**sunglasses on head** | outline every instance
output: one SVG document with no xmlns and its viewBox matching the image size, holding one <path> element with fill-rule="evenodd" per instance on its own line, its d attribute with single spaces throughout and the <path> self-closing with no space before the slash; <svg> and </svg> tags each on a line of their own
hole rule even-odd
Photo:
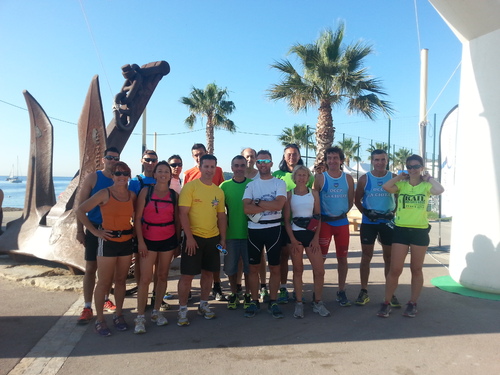
<svg viewBox="0 0 500 375">
<path fill-rule="evenodd" d="M 122 175 L 127 177 L 130 176 L 130 172 L 122 171 L 116 171 L 115 173 L 114 171 L 114 176 L 122 176 Z"/>
<path fill-rule="evenodd" d="M 144 161 L 150 163 L 148 162 L 152 162 L 154 163 L 158 161 L 158 159 L 156 158 L 145 158 L 143 159 Z"/>
<path fill-rule="evenodd" d="M 119 161 L 120 159 L 120 157 L 119 156 L 115 156 L 107 155 L 103 157 L 105 158 L 104 159 L 108 160 L 112 161 L 110 160 Z"/>
<path fill-rule="evenodd" d="M 269 159 L 259 159 L 255 162 L 258 164 L 267 164 L 273 162 Z"/>
<path fill-rule="evenodd" d="M 408 165 L 407 168 L 409 170 L 414 169 L 418 169 L 423 167 L 419 164 L 415 164 L 417 165 Z"/>
<path fill-rule="evenodd" d="M 181 167 L 182 167 L 182 163 L 171 163 L 170 165 L 172 168 Z"/>
</svg>

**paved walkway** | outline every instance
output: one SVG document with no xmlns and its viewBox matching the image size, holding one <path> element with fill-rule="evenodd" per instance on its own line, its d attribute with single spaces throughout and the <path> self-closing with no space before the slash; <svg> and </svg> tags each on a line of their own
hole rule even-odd
<svg viewBox="0 0 500 375">
<path fill-rule="evenodd" d="M 137 336 L 130 332 L 114 332 L 110 338 L 97 337 L 90 325 L 82 327 L 74 325 L 81 305 L 79 294 L 58 291 L 50 292 L 51 296 L 59 296 L 67 306 L 65 313 L 48 313 L 33 318 L 45 321 L 56 316 L 60 318 L 14 368 L 11 356 L 3 350 L 10 341 L 2 334 L 0 338 L 0 373 L 24 374 L 137 373 L 143 372 L 177 374 L 193 373 L 216 374 L 224 373 L 237 374 L 292 374 L 305 372 L 324 374 L 340 373 L 347 374 L 373 373 L 396 374 L 456 374 L 497 373 L 500 342 L 500 326 L 498 322 L 499 302 L 476 299 L 444 292 L 432 286 L 430 281 L 433 277 L 446 275 L 449 256 L 449 234 L 450 224 L 442 224 L 441 242 L 438 235 L 438 225 L 433 225 L 431 247 L 425 259 L 425 281 L 417 319 L 402 318 L 400 311 L 394 310 L 389 319 L 382 319 L 375 316 L 384 291 L 383 261 L 378 245 L 372 264 L 369 292 L 372 302 L 363 307 L 353 306 L 342 309 L 334 303 L 337 276 L 335 258 L 329 257 L 326 264 L 325 302 L 334 315 L 325 319 L 313 313 L 308 302 L 303 320 L 293 319 L 293 302 L 284 305 L 285 319 L 275 320 L 264 309 L 254 319 L 243 318 L 243 310 L 229 311 L 223 302 L 213 301 L 212 305 L 217 315 L 216 319 L 208 321 L 196 315 L 199 285 L 196 281 L 189 316 L 192 324 L 188 327 L 176 327 L 176 311 L 165 313 L 171 324 L 165 327 L 156 327 L 148 322 L 146 334 Z M 347 293 L 354 300 L 359 290 L 359 236 L 355 232 L 351 237 Z M 405 268 L 397 294 L 402 302 L 409 298 L 409 269 Z M 132 326 L 136 301 L 135 295 L 125 301 L 127 321 Z M 305 297 L 309 303 L 311 297 L 312 272 L 306 264 L 305 281 Z M 11 310 L 9 318 L 4 316 L 0 321 L 24 318 L 23 310 Z M 0 278 L 1 289 L 13 282 Z M 176 282 L 172 279 L 169 289 L 174 291 Z M 177 300 L 172 300 L 173 309 L 177 309 Z M 3 363 L 10 363 L 5 373 Z M 5 267 L 0 265 L 0 275 Z"/>
</svg>

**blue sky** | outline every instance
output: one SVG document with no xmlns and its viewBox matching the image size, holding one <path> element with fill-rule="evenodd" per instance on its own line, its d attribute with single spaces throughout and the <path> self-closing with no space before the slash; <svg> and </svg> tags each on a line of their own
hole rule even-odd
<svg viewBox="0 0 500 375">
<path fill-rule="evenodd" d="M 106 123 L 110 122 L 113 97 L 122 88 L 121 66 L 128 63 L 143 64 L 164 59 L 171 65 L 171 72 L 160 82 L 147 108 L 148 134 L 158 133 L 157 150 L 161 159 L 176 153 L 182 155 L 186 169 L 193 165 L 189 150 L 194 142 L 205 142 L 205 133 L 201 122 L 189 133 L 183 121 L 190 114 L 179 101 L 180 97 L 189 95 L 192 86 L 203 88 L 211 82 L 228 89 L 237 109 L 230 117 L 237 125 L 237 133 L 216 131 L 215 154 L 224 170 L 228 171 L 231 158 L 246 147 L 269 149 L 278 162 L 283 151 L 277 137 L 285 127 L 306 123 L 314 128 L 317 118 L 317 109 L 297 114 L 290 112 L 285 102 L 272 102 L 267 99 L 266 91 L 281 75 L 269 67 L 275 60 L 284 59 L 293 43 L 312 43 L 324 28 L 337 28 L 339 19 L 346 23 L 346 43 L 362 40 L 374 46 L 375 53 L 365 60 L 369 73 L 382 80 L 387 97 L 397 111 L 392 118 L 391 144 L 418 150 L 420 48 L 429 48 L 429 80 L 428 99 L 429 121 L 436 115 L 438 126 L 451 108 L 458 103 L 460 68 L 450 80 L 461 59 L 461 44 L 427 0 L 416 0 L 417 24 L 414 0 L 344 1 L 328 0 L 300 1 L 296 0 L 252 1 L 207 0 L 201 1 L 55 0 L 1 0 L 0 5 L 0 52 L 3 68 L 0 77 L 0 143 L 0 175 L 7 175 L 18 155 L 21 176 L 27 172 L 29 145 L 29 118 L 25 102 L 21 91 L 28 90 L 52 118 L 54 129 L 54 176 L 71 176 L 78 168 L 77 123 L 91 79 L 97 73 L 99 77 Z M 347 116 L 345 109 L 337 109 L 333 114 L 337 139 L 360 136 L 363 151 L 373 142 L 387 142 L 388 120 L 382 116 L 374 122 L 359 116 Z M 122 154 L 122 159 L 131 166 L 133 173 L 140 173 L 141 136 L 139 123 Z M 153 148 L 153 135 L 148 135 L 148 147 Z M 428 151 L 432 151 L 433 137 L 428 138 Z M 427 131 L 432 135 L 434 131 L 432 125 Z"/>
</svg>

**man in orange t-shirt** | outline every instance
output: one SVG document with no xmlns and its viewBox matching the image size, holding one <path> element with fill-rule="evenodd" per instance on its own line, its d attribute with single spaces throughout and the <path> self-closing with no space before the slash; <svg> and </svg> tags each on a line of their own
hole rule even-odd
<svg viewBox="0 0 500 375">
<path fill-rule="evenodd" d="M 192 181 L 201 177 L 201 173 L 199 168 L 200 162 L 200 158 L 204 155 L 208 153 L 204 145 L 200 143 L 197 143 L 192 146 L 192 156 L 196 162 L 196 166 L 184 172 L 184 184 L 186 184 L 191 181 Z M 212 180 L 213 183 L 218 186 L 224 181 L 223 172 L 221 168 L 217 166 L 215 173 Z"/>
</svg>

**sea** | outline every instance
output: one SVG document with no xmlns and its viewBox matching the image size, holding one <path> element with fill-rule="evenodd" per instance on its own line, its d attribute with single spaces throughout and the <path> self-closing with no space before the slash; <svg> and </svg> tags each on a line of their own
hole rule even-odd
<svg viewBox="0 0 500 375">
<path fill-rule="evenodd" d="M 23 209 L 25 204 L 26 182 L 26 176 L 18 176 L 23 181 L 20 183 L 12 183 L 6 180 L 7 176 L 0 176 L 0 189 L 2 189 L 4 193 L 4 200 L 1 207 L 8 208 L 16 208 Z M 57 200 L 59 196 L 67 187 L 72 179 L 72 177 L 53 177 L 55 194 Z"/>
</svg>

